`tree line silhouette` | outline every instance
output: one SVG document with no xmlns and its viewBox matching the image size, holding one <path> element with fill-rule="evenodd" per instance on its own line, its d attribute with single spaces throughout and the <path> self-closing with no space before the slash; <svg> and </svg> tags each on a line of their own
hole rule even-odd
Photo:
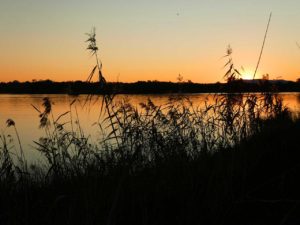
<svg viewBox="0 0 300 225">
<path fill-rule="evenodd" d="M 45 80 L 20 82 L 19 81 L 5 82 L 0 82 L 0 93 L 32 94 L 103 94 L 112 92 L 122 94 L 156 94 L 179 93 L 215 93 L 238 92 L 264 92 L 268 91 L 289 92 L 300 92 L 300 83 L 299 78 L 296 83 L 292 81 L 259 79 L 253 80 L 243 80 L 241 79 L 226 83 L 193 83 L 192 81 L 184 82 L 172 82 L 150 81 L 139 81 L 131 83 L 117 82 L 107 82 L 105 88 L 100 87 L 99 82 L 69 81 L 61 82 L 57 82 L 49 80 Z"/>
</svg>

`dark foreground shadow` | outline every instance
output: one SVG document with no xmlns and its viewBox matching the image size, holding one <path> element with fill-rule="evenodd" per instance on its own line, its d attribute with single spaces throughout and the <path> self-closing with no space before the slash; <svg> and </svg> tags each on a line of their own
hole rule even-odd
<svg viewBox="0 0 300 225">
<path fill-rule="evenodd" d="M 20 179 L 16 184 L 13 177 L 9 177 L 9 168 L 6 168 L 7 175 L 2 169 L 0 187 L 0 216 L 1 224 L 228 224 L 232 225 L 251 224 L 300 224 L 300 151 L 299 147 L 300 121 L 295 121 L 284 117 L 273 120 L 266 121 L 261 133 L 255 135 L 234 148 L 220 149 L 214 153 L 204 152 L 194 158 L 187 158 L 184 154 L 180 155 L 180 145 L 176 146 L 178 154 L 170 155 L 167 160 L 158 161 L 150 167 L 129 167 L 126 163 L 114 165 L 113 163 L 95 167 L 91 166 L 84 174 L 69 175 L 65 174 L 44 180 L 38 177 L 38 172 L 30 179 Z"/>
</svg>

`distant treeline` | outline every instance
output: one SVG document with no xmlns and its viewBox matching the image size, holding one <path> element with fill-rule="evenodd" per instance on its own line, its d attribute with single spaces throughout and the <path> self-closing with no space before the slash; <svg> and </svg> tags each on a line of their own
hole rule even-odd
<svg viewBox="0 0 300 225">
<path fill-rule="evenodd" d="M 175 93 L 210 93 L 243 92 L 264 92 L 268 91 L 289 92 L 300 92 L 300 82 L 296 82 L 280 80 L 256 80 L 248 81 L 238 80 L 228 83 L 213 83 L 205 84 L 189 82 L 180 82 L 176 83 L 172 82 L 146 81 L 140 81 L 132 83 L 109 82 L 102 88 L 98 82 L 91 83 L 80 81 L 56 82 L 49 80 L 40 80 L 42 81 L 24 82 L 14 81 L 5 83 L 3 82 L 0 83 L 0 93 L 33 94 L 101 94 L 108 93 L 133 94 L 152 94 Z"/>
</svg>

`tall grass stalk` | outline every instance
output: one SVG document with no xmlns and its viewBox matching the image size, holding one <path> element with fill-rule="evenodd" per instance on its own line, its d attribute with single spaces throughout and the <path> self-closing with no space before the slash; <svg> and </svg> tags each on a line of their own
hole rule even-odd
<svg viewBox="0 0 300 225">
<path fill-rule="evenodd" d="M 272 15 L 272 11 L 269 16 L 269 17 L 268 21 L 267 26 L 264 37 L 261 49 L 258 60 L 255 70 L 253 77 L 254 80 L 261 60 L 262 55 L 264 48 L 267 35 L 269 28 L 269 26 L 271 21 Z"/>
<path fill-rule="evenodd" d="M 92 70 L 88 78 L 88 82 L 90 82 L 96 70 L 96 68 L 98 69 L 99 79 L 99 88 L 103 89 L 104 88 L 105 88 L 106 81 L 102 73 L 102 63 L 98 56 L 98 47 L 96 41 L 96 37 L 95 28 L 93 28 L 90 33 L 87 33 L 88 39 L 85 41 L 89 43 L 87 49 L 91 51 L 91 54 L 95 56 L 96 60 L 96 65 Z M 115 113 L 113 110 L 113 107 L 111 107 L 113 99 L 113 95 L 109 93 L 105 93 L 103 96 L 103 100 L 104 104 L 100 107 L 104 107 L 102 106 L 105 105 L 105 108 L 109 116 L 108 116 L 112 130 L 112 134 L 114 135 L 117 145 L 119 146 L 119 144 L 115 127 L 115 125 L 112 120 L 112 116 L 113 118 Z"/>
</svg>

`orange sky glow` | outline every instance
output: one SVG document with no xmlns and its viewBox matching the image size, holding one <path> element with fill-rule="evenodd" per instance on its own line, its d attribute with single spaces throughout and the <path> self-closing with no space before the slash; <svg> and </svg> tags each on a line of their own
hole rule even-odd
<svg viewBox="0 0 300 225">
<path fill-rule="evenodd" d="M 278 79 L 295 80 L 300 77 L 300 50 L 296 43 L 300 38 L 300 2 L 295 0 L 251 0 L 247 1 L 223 0 L 217 1 L 175 0 L 171 2 L 166 0 L 157 1 L 133 0 L 126 1 L 117 0 L 113 2 L 108 0 L 72 1 L 65 0 L 59 1 L 42 1 L 34 0 L 22 1 L 2 0 L 0 10 L 0 25 L 1 29 L 0 44 L 0 82 L 4 82 L 16 80 L 25 81 L 50 79 L 56 81 L 85 80 L 96 61 L 86 49 L 86 34 L 95 25 L 99 55 L 103 63 L 103 73 L 108 81 L 134 82 L 140 80 L 176 81 L 179 73 L 183 76 L 184 81 L 190 80 L 194 82 L 207 83 L 224 82 L 223 76 L 226 71 L 223 66 L 226 62 L 224 56 L 229 43 L 233 50 L 233 59 L 235 66 L 243 75 L 243 79 L 249 79 L 255 68 L 262 43 L 269 13 L 273 14 L 260 66 L 257 74 L 258 78 L 267 73 L 271 79 Z"/>
</svg>

